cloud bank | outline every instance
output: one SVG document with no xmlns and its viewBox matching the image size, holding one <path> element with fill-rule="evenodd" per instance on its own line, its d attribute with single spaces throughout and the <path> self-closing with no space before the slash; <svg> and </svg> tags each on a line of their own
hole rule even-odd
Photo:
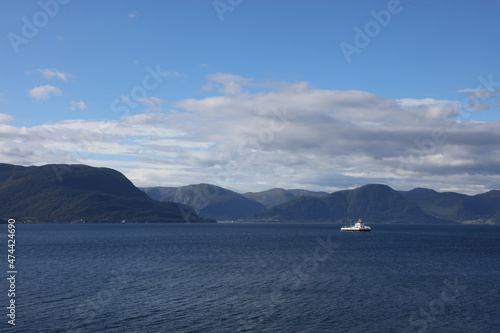
<svg viewBox="0 0 500 333">
<path fill-rule="evenodd" d="M 181 100 L 171 110 L 162 109 L 163 99 L 154 96 L 142 103 L 150 108 L 145 112 L 114 120 L 70 120 L 26 128 L 11 125 L 11 116 L 2 115 L 0 123 L 0 155 L 3 162 L 16 164 L 77 163 L 113 167 L 125 173 L 138 186 L 175 186 L 204 182 L 212 183 L 240 191 L 256 191 L 274 187 L 297 188 L 332 191 L 372 183 L 385 183 L 397 189 L 410 189 L 418 186 L 469 193 L 477 193 L 500 187 L 500 122 L 468 122 L 468 112 L 456 101 L 425 99 L 387 99 L 368 92 L 355 90 L 343 91 L 315 89 L 307 83 L 261 82 L 231 74 L 218 73 L 208 76 L 203 89 L 214 92 L 214 96 Z M 48 92 L 35 94 L 40 100 L 52 93 Z"/>
</svg>

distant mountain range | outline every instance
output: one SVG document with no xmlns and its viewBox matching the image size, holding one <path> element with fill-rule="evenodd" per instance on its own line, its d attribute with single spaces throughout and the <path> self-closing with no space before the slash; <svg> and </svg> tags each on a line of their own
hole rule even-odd
<svg viewBox="0 0 500 333">
<path fill-rule="evenodd" d="M 417 204 L 425 213 L 439 218 L 451 220 L 462 223 L 489 224 L 500 224 L 500 191 L 494 190 L 485 193 L 472 196 L 451 192 L 440 193 L 431 189 L 417 188 L 410 191 L 401 191 L 400 193 L 406 198 Z"/>
<path fill-rule="evenodd" d="M 48 165 L 37 167 L 24 167 L 5 164 L 0 164 L 0 219 L 15 218 L 21 221 L 48 222 L 62 221 L 67 222 L 119 222 L 124 220 L 128 222 L 216 222 L 198 216 L 191 207 L 173 202 L 163 203 L 152 200 L 143 192 L 138 189 L 122 174 L 117 171 L 106 168 L 97 168 L 81 165 Z"/>
<path fill-rule="evenodd" d="M 386 185 L 369 184 L 353 190 L 343 190 L 321 197 L 307 196 L 297 197 L 287 202 L 274 207 L 264 212 L 257 213 L 252 217 L 257 220 L 272 221 L 300 221 L 323 222 L 337 222 L 348 223 L 360 218 L 368 222 L 379 223 L 419 223 L 423 224 L 448 223 L 453 223 L 452 221 L 438 218 L 425 213 L 414 203 Z"/>
<path fill-rule="evenodd" d="M 150 198 L 164 202 L 172 201 L 193 207 L 198 214 L 203 217 L 209 217 L 218 220 L 236 220 L 248 218 L 257 212 L 265 210 L 265 206 L 257 201 L 249 199 L 242 195 L 232 191 L 214 185 L 206 184 L 199 184 L 197 185 L 190 185 L 177 188 L 165 187 L 142 188 L 142 189 Z"/>
<path fill-rule="evenodd" d="M 385 185 L 371 184 L 350 190 L 338 191 L 330 194 L 297 189 L 289 190 L 276 188 L 261 192 L 240 194 L 218 186 L 207 184 L 190 185 L 179 187 L 155 187 L 138 189 L 122 174 L 109 168 L 95 168 L 83 165 L 52 165 L 25 167 L 0 163 L 0 219 L 14 218 L 26 221 L 55 222 L 59 221 L 72 222 L 118 222 L 124 220 L 128 222 L 204 222 L 227 221 L 308 222 L 348 223 L 361 218 L 368 223 L 418 223 L 422 224 L 457 223 L 500 224 L 500 191 L 495 190 L 472 196 L 450 192 L 440 193 L 430 189 L 417 188 L 410 191 L 397 191 Z"/>
<path fill-rule="evenodd" d="M 492 191 L 474 196 L 455 193 L 441 193 L 427 189 L 415 189 L 411 191 L 397 191 L 385 185 L 369 184 L 356 189 L 339 191 L 329 194 L 325 192 L 315 192 L 304 190 L 288 190 L 276 188 L 261 192 L 239 194 L 213 185 L 201 184 L 177 188 L 167 187 L 142 188 L 151 198 L 161 201 L 172 201 L 190 205 L 202 216 L 223 220 L 237 220 L 279 222 L 280 221 L 348 223 L 361 218 L 368 222 L 381 223 L 420 223 L 424 224 L 453 223 L 500 224 L 500 191 Z"/>
<path fill-rule="evenodd" d="M 166 202 L 171 201 L 184 204 L 193 207 L 200 216 L 213 218 L 219 220 L 238 220 L 247 219 L 260 212 L 286 202 L 296 197 L 305 195 L 316 196 L 320 196 L 327 195 L 327 192 L 315 192 L 304 190 L 288 190 L 277 188 L 261 192 L 240 194 L 214 185 L 206 184 L 199 184 L 197 185 L 190 185 L 176 188 L 170 187 L 161 187 L 141 188 L 149 197 L 155 200 Z"/>
</svg>

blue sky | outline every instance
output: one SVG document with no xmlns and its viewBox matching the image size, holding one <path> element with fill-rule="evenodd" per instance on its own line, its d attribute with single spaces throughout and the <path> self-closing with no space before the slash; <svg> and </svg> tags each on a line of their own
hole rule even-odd
<svg viewBox="0 0 500 333">
<path fill-rule="evenodd" d="M 202 182 L 213 183 L 243 192 L 275 187 L 319 189 L 332 191 L 378 181 L 402 190 L 418 186 L 473 193 L 500 187 L 498 134 L 500 83 L 500 46 L 497 42 L 499 3 L 495 1 L 262 1 L 258 0 L 180 1 L 91 1 L 44 0 L 0 3 L 1 36 L 0 127 L 2 162 L 18 164 L 77 163 L 113 167 L 125 173 L 137 186 L 176 186 Z M 445 140 L 437 140 L 436 130 L 444 131 Z"/>
</svg>

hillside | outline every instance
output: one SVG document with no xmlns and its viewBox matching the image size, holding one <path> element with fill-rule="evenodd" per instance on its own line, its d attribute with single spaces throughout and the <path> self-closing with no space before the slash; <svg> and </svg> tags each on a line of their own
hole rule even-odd
<svg viewBox="0 0 500 333">
<path fill-rule="evenodd" d="M 430 189 L 417 188 L 410 191 L 400 191 L 402 195 L 416 204 L 426 213 L 439 218 L 448 219 L 464 223 L 483 223 L 500 224 L 500 191 L 494 190 L 485 193 L 472 196 L 450 192 L 445 192 L 441 193 Z"/>
<path fill-rule="evenodd" d="M 0 163 L 0 186 L 10 177 L 11 177 L 14 172 L 19 171 L 25 169 L 25 167 L 15 165 L 7 164 Z"/>
<path fill-rule="evenodd" d="M 258 192 L 250 192 L 243 194 L 246 198 L 259 202 L 264 205 L 267 209 L 271 208 L 286 202 L 294 198 L 301 196 L 310 196 L 319 197 L 329 194 L 326 192 L 315 192 L 306 190 L 296 189 L 287 190 L 280 188 L 275 188 L 266 191 Z"/>
<path fill-rule="evenodd" d="M 264 206 L 258 202 L 247 198 L 240 194 L 214 185 L 206 184 L 199 184 L 197 185 L 190 185 L 176 188 L 174 192 L 172 188 L 161 188 L 163 187 L 141 189 L 151 198 L 163 201 L 171 201 L 184 204 L 193 207 L 198 214 L 203 217 L 207 217 L 219 220 L 235 220 L 248 218 L 257 212 L 265 210 Z"/>
<path fill-rule="evenodd" d="M 151 200 L 147 195 L 138 189 L 122 174 L 117 171 L 106 168 L 95 168 L 83 165 L 48 165 L 37 167 L 23 167 L 0 164 L 0 217 L 7 218 L 16 218 L 22 220 L 49 222 L 59 221 L 118 222 L 124 220 L 131 222 L 186 222 L 185 216 L 191 222 L 197 221 L 204 222 L 209 220 L 199 218 L 191 207 L 174 203 L 162 203 Z"/>
<path fill-rule="evenodd" d="M 353 190 L 339 191 L 323 197 L 315 197 L 309 196 L 296 198 L 263 212 L 255 214 L 253 218 L 257 220 L 272 221 L 297 221 L 338 222 L 346 223 L 361 218 L 367 222 L 382 223 L 450 223 L 452 222 L 425 214 L 418 206 L 407 199 L 391 188 L 385 185 L 370 184 Z"/>
</svg>

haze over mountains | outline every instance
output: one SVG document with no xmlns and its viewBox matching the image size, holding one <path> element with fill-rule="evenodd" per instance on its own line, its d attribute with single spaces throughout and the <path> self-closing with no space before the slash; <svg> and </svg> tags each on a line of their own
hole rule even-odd
<svg viewBox="0 0 500 333">
<path fill-rule="evenodd" d="M 188 185 L 176 188 L 168 187 L 137 188 L 122 174 L 109 168 L 96 168 L 83 165 L 52 165 L 25 167 L 0 163 L 0 218 L 17 218 L 25 221 L 44 222 L 64 221 L 69 222 L 118 222 L 124 220 L 128 222 L 211 222 L 218 221 L 277 222 L 318 222 L 347 223 L 361 218 L 370 223 L 419 223 L 423 224 L 456 223 L 500 224 L 500 191 L 495 190 L 473 196 L 450 192 L 440 193 L 433 190 L 419 188 L 409 191 L 397 191 L 385 185 L 371 184 L 350 190 L 337 191 L 331 194 L 298 189 L 289 190 L 276 188 L 261 192 L 240 194 L 218 186 L 207 184 Z"/>
</svg>

